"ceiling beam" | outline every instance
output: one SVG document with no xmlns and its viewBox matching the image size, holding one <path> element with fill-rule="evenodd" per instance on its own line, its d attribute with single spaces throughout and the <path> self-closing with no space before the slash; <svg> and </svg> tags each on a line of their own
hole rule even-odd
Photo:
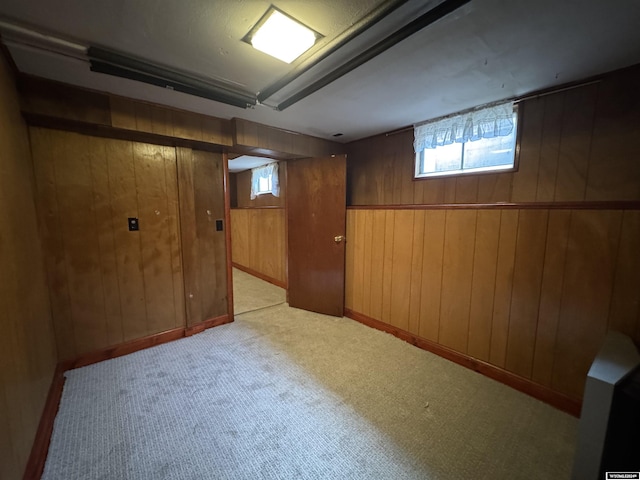
<svg viewBox="0 0 640 480">
<path fill-rule="evenodd" d="M 289 97 L 277 105 L 277 110 L 281 111 L 287 108 L 338 79 L 392 47 L 408 37 L 437 21 L 461 7 L 471 0 L 446 0 L 435 7 L 350 60 L 341 66 L 335 69 L 315 82 Z"/>
</svg>

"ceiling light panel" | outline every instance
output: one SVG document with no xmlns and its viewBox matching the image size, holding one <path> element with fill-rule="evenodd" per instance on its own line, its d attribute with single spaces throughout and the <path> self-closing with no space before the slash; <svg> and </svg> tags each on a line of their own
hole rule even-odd
<svg viewBox="0 0 640 480">
<path fill-rule="evenodd" d="M 314 45 L 317 39 L 321 36 L 311 29 L 296 20 L 271 6 L 268 11 L 244 39 L 255 48 L 284 62 L 291 63 Z"/>
</svg>

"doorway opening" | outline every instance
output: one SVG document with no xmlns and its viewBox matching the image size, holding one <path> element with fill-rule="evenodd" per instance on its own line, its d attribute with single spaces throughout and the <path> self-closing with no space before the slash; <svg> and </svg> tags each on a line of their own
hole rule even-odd
<svg viewBox="0 0 640 480">
<path fill-rule="evenodd" d="M 287 191 L 286 178 L 286 163 L 272 158 L 229 154 L 229 176 L 230 222 L 232 253 L 232 269 L 234 304 L 234 314 L 236 315 L 286 302 L 287 273 L 286 262 L 286 195 Z"/>
</svg>

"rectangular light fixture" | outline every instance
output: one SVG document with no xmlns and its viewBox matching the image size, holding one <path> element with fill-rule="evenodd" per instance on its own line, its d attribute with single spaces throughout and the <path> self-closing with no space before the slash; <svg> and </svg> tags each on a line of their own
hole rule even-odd
<svg viewBox="0 0 640 480">
<path fill-rule="evenodd" d="M 261 19 L 243 39 L 255 48 L 284 62 L 290 63 L 312 47 L 321 35 L 272 6 Z"/>
</svg>

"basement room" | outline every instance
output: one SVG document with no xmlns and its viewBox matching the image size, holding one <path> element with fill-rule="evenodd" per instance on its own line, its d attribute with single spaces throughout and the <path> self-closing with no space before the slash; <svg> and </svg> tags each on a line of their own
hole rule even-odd
<svg viewBox="0 0 640 480">
<path fill-rule="evenodd" d="M 0 426 L 0 480 L 403 479 L 640 479 L 640 2 L 584 0 L 283 0 L 158 2 L 151 0 L 3 0 L 0 4 Z"/>
</svg>

